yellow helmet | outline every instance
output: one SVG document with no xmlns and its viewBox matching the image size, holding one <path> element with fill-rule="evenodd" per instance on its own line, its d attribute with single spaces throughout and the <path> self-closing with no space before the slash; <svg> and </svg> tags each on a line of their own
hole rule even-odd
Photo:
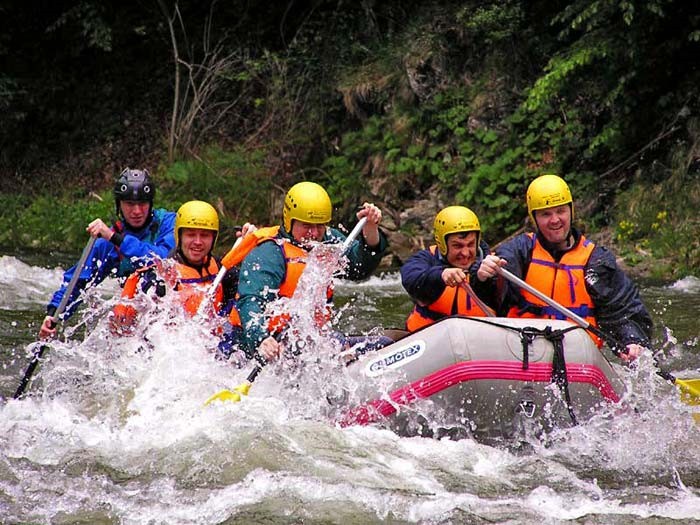
<svg viewBox="0 0 700 525">
<path fill-rule="evenodd" d="M 283 224 L 286 231 L 290 233 L 292 220 L 294 219 L 313 224 L 325 224 L 330 222 L 332 214 L 332 206 L 330 198 L 323 187 L 313 182 L 301 182 L 294 185 L 287 193 L 285 197 L 283 212 Z"/>
<path fill-rule="evenodd" d="M 475 231 L 477 234 L 477 244 L 478 246 L 480 235 L 480 224 L 477 216 L 471 209 L 461 206 L 450 206 L 441 210 L 436 216 L 434 222 L 434 238 L 441 254 L 446 257 L 447 251 L 447 245 L 446 238 L 449 234 L 461 232 L 470 232 Z"/>
<path fill-rule="evenodd" d="M 179 245 L 180 239 L 180 229 L 187 228 L 210 230 L 215 232 L 214 241 L 212 245 L 212 250 L 217 240 L 219 229 L 219 220 L 217 212 L 215 208 L 207 202 L 199 201 L 189 201 L 182 205 L 178 210 L 175 223 L 175 235 L 176 245 Z"/>
<path fill-rule="evenodd" d="M 533 212 L 539 210 L 555 207 L 565 204 L 569 204 L 571 208 L 572 221 L 574 212 L 572 195 L 567 184 L 561 177 L 551 174 L 546 174 L 538 177 L 530 183 L 526 194 L 528 213 L 534 224 L 536 224 Z"/>
</svg>

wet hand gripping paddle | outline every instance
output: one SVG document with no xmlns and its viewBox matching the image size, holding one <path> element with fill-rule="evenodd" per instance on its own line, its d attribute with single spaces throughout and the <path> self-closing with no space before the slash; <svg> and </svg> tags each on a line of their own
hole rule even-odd
<svg viewBox="0 0 700 525">
<path fill-rule="evenodd" d="M 88 257 L 97 238 L 91 236 L 83 251 L 74 271 L 72 278 L 71 278 L 53 317 L 58 319 L 63 313 L 86 263 Z M 50 345 L 42 344 L 35 352 L 13 397 L 15 399 L 19 399 L 23 394 L 31 378 L 43 355 Z"/>
</svg>

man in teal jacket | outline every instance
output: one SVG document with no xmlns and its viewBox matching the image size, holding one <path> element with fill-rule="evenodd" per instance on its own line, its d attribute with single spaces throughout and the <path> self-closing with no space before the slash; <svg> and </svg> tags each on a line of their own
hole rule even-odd
<svg viewBox="0 0 700 525">
<path fill-rule="evenodd" d="M 270 325 L 277 321 L 264 313 L 267 304 L 279 297 L 292 297 L 306 262 L 306 256 L 314 243 L 342 243 L 346 237 L 336 229 L 327 227 L 332 215 L 332 206 L 328 194 L 320 185 L 310 182 L 301 182 L 292 187 L 286 195 L 283 212 L 283 223 L 275 234 L 262 239 L 243 261 L 240 272 L 238 308 L 243 329 L 242 348 L 250 358 L 257 352 L 266 361 L 277 359 L 284 347 L 278 340 L 284 327 L 275 328 Z M 374 205 L 365 203 L 357 215 L 357 219 L 368 218 L 360 238 L 354 241 L 347 253 L 349 263 L 342 277 L 353 280 L 358 280 L 368 277 L 377 267 L 388 245 L 387 239 L 378 227 L 382 217 L 381 211 Z M 328 300 L 332 297 L 329 291 Z"/>
</svg>

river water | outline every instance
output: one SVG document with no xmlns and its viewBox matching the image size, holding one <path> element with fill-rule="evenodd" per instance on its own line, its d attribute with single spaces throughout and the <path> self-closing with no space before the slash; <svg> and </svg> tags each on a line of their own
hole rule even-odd
<svg viewBox="0 0 700 525">
<path fill-rule="evenodd" d="M 53 343 L 25 400 L 10 400 L 31 354 L 45 301 L 61 280 L 61 269 L 55 265 L 73 260 L 27 254 L 0 256 L 0 491 L 0 523 L 210 524 L 229 523 L 297 524 L 434 523 L 554 523 L 619 524 L 700 523 L 700 439 L 688 405 L 681 403 L 676 392 L 654 374 L 648 358 L 635 370 L 620 370 L 630 389 L 628 400 L 638 411 L 600 418 L 554 435 L 547 443 L 532 442 L 526 447 L 490 446 L 470 440 L 404 438 L 378 426 L 341 428 L 325 418 L 316 382 L 328 389 L 333 377 L 298 377 L 291 383 L 280 376 L 285 369 L 265 371 L 241 403 L 202 405 L 213 392 L 242 383 L 248 371 L 212 358 L 216 339 L 198 323 L 174 323 L 166 316 L 140 327 L 137 338 L 110 338 L 104 316 L 113 303 L 114 284 L 103 286 L 89 297 L 87 309 L 66 324 L 65 337 Z M 643 296 L 656 321 L 656 347 L 665 350 L 668 367 L 680 376 L 698 377 L 700 280 L 689 278 L 677 282 L 643 286 Z M 338 322 L 341 329 L 358 334 L 379 327 L 400 327 L 410 306 L 394 271 L 358 284 L 338 284 L 336 292 L 342 306 Z"/>
</svg>

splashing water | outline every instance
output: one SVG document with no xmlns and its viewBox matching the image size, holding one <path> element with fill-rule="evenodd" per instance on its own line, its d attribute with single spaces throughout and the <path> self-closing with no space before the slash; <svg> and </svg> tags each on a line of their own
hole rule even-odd
<svg viewBox="0 0 700 525">
<path fill-rule="evenodd" d="M 624 400 L 633 410 L 602 412 L 584 425 L 554 432 L 547 444 L 534 440 L 527 449 L 494 448 L 468 440 L 406 438 L 376 427 L 337 428 L 323 414 L 324 395 L 352 389 L 334 358 L 337 346 L 310 321 L 314 306 L 325 306 L 325 295 L 305 302 L 307 293 L 290 310 L 307 316 L 303 339 L 312 341 L 294 361 L 310 373 L 297 375 L 298 382 L 286 379 L 292 362 L 267 368 L 243 403 L 202 407 L 203 401 L 222 385 L 237 384 L 246 372 L 212 357 L 218 338 L 202 323 L 178 315 L 175 303 L 146 303 L 134 337 L 114 338 L 109 335 L 108 314 L 116 299 L 104 297 L 104 290 L 88 298 L 78 323 L 67 326 L 68 339 L 54 342 L 26 398 L 0 405 L 0 523 L 118 523 L 131 524 L 300 523 L 614 523 L 619 524 L 700 523 L 700 446 L 688 406 L 681 403 L 675 389 L 657 376 L 650 356 L 645 356 L 634 369 L 618 369 L 629 390 Z M 331 329 L 347 321 L 351 311 L 401 291 L 395 278 L 393 291 L 385 279 L 377 294 L 365 282 L 353 306 L 333 313 Z M 40 295 L 18 295 L 20 304 L 42 305 L 57 275 L 29 267 Z M 670 301 L 698 300 L 692 291 L 651 290 Z M 672 336 L 684 342 L 697 334 L 697 328 L 679 327 L 668 320 Z M 384 318 L 374 311 L 371 319 L 354 318 L 367 332 Z M 326 284 L 334 270 L 310 271 Z M 690 368 L 696 366 L 691 348 L 681 347 Z M 683 371 L 683 360 L 677 359 L 672 370 Z M 680 317 L 672 303 L 666 315 Z M 675 350 L 680 344 L 664 337 Z"/>
<path fill-rule="evenodd" d="M 327 410 L 327 397 L 344 390 L 345 385 L 341 384 L 343 376 L 339 372 L 343 365 L 337 354 L 344 349 L 335 328 L 342 320 L 343 314 L 349 310 L 348 305 L 337 312 L 329 301 L 329 296 L 334 286 L 334 276 L 341 275 L 348 263 L 340 245 L 318 243 L 310 251 L 292 298 L 281 297 L 267 304 L 264 314 L 265 318 L 288 316 L 290 320 L 282 339 L 287 349 L 285 353 L 286 358 L 267 366 L 280 380 L 285 390 L 293 393 L 288 399 L 294 410 L 311 418 L 325 417 Z"/>
</svg>

